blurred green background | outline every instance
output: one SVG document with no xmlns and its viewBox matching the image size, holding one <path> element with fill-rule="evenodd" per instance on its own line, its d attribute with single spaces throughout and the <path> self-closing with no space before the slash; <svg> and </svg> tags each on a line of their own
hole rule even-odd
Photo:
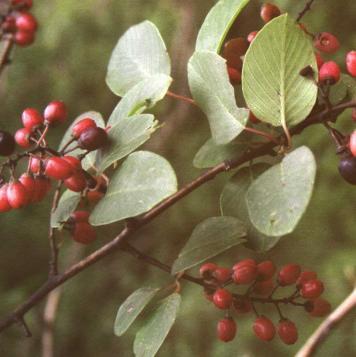
<svg viewBox="0 0 356 357">
<path fill-rule="evenodd" d="M 185 71 L 186 62 L 192 52 L 196 34 L 206 14 L 215 1 L 211 0 L 91 0 L 82 1 L 61 0 L 35 0 L 34 12 L 41 26 L 35 44 L 27 49 L 16 49 L 13 62 L 0 83 L 1 127 L 12 131 L 20 127 L 20 113 L 28 106 L 42 108 L 53 99 L 63 99 L 68 105 L 72 120 L 81 112 L 94 109 L 108 117 L 118 100 L 105 85 L 106 67 L 112 50 L 118 38 L 128 27 L 145 19 L 153 21 L 160 29 L 172 56 L 175 82 L 172 88 L 181 93 L 187 93 Z M 280 264 L 296 262 L 307 268 L 316 270 L 327 286 L 325 295 L 335 307 L 351 290 L 355 279 L 356 189 L 342 181 L 337 172 L 337 160 L 334 147 L 323 127 L 307 129 L 303 136 L 295 140 L 296 145 L 304 143 L 311 147 L 316 155 L 319 166 L 317 181 L 312 201 L 302 221 L 295 232 L 282 240 L 273 250 L 263 255 L 257 255 L 241 246 L 218 257 L 213 261 L 229 266 L 238 259 L 246 257 L 269 258 Z M 55 324 L 55 357 L 132 356 L 132 344 L 137 324 L 122 339 L 113 335 L 113 324 L 118 306 L 133 291 L 143 285 L 162 286 L 171 282 L 171 277 L 122 253 L 116 252 L 64 285 Z M 157 356 L 202 356 L 206 357 L 249 356 L 292 356 L 320 322 L 296 311 L 285 309 L 286 314 L 298 324 L 300 335 L 298 343 L 292 347 L 285 347 L 277 340 L 268 344 L 257 341 L 251 330 L 253 315 L 243 316 L 238 320 L 238 337 L 230 344 L 219 343 L 215 337 L 216 323 L 221 314 L 206 301 L 199 287 L 184 283 L 182 292 L 183 302 L 178 320 Z M 5 316 L 41 284 L 47 277 L 48 253 L 47 232 L 49 201 L 31 208 L 0 215 L 0 286 L 0 316 Z M 207 217 L 219 214 L 218 201 L 219 193 L 230 175 L 226 174 L 211 182 L 180 202 L 138 233 L 132 240 L 137 247 L 168 263 L 172 262 L 197 223 Z M 176 170 L 180 185 L 200 174 L 192 165 L 194 154 L 209 136 L 208 123 L 198 111 L 167 98 L 156 108 L 157 117 L 166 124 L 145 147 L 167 157 Z M 339 37 L 343 47 L 335 57 L 343 65 L 345 52 L 356 47 L 355 23 L 356 5 L 354 0 L 316 0 L 314 8 L 304 19 L 311 31 L 330 31 Z M 11 327 L 0 335 L 0 357 L 44 356 L 41 338 L 43 307 L 42 303 L 25 316 L 35 336 L 26 339 L 20 326 Z M 351 356 L 356 354 L 356 322 L 350 315 L 320 349 L 317 356 Z M 61 252 L 62 265 L 79 258 L 113 238 L 120 225 L 114 225 L 100 230 L 100 238 L 94 246 L 79 248 L 64 234 Z M 234 27 L 233 34 L 245 36 L 263 25 L 258 14 L 260 1 L 252 0 Z M 304 5 L 304 1 L 281 0 L 275 2 L 284 10 L 296 15 Z M 340 129 L 352 130 L 349 110 L 338 123 Z M 55 146 L 66 128 L 57 128 L 51 135 L 51 141 Z"/>
</svg>

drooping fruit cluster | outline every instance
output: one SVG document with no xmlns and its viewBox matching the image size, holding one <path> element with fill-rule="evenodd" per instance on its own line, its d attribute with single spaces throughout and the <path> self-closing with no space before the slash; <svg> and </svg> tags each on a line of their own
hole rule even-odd
<svg viewBox="0 0 356 357">
<path fill-rule="evenodd" d="M 324 290 L 324 285 L 318 278 L 316 273 L 312 271 L 303 271 L 298 264 L 288 264 L 282 267 L 278 272 L 273 262 L 269 260 L 258 263 L 252 259 L 246 259 L 235 263 L 231 269 L 218 266 L 211 262 L 203 264 L 200 268 L 200 274 L 205 284 L 205 297 L 219 309 L 225 311 L 225 317 L 218 322 L 217 329 L 217 336 L 221 341 L 228 342 L 233 340 L 237 331 L 237 325 L 233 315 L 237 315 L 252 312 L 256 313 L 256 318 L 253 324 L 253 331 L 258 338 L 264 341 L 271 341 L 277 333 L 281 340 L 287 345 L 294 344 L 298 338 L 298 330 L 294 323 L 282 315 L 280 305 L 288 305 L 304 308 L 311 316 L 318 317 L 324 316 L 330 312 L 331 308 L 330 304 L 320 297 Z M 270 304 L 276 307 L 280 317 L 277 326 L 267 317 L 258 313 L 256 305 L 261 303 Z M 294 292 L 283 298 L 273 298 L 275 291 L 280 288 L 295 286 Z M 237 288 L 246 287 L 244 292 L 232 291 L 231 285 Z"/>
<path fill-rule="evenodd" d="M 38 24 L 36 19 L 29 11 L 33 4 L 32 0 L 11 0 L 10 6 L 7 14 L 2 22 L 1 27 L 2 32 L 10 38 L 19 46 L 23 47 L 31 45 L 34 41 L 36 32 L 38 28 Z"/>
<path fill-rule="evenodd" d="M 87 211 L 76 211 L 71 214 L 69 219 L 66 224 L 68 229 L 70 230 L 72 239 L 77 242 L 83 244 L 87 244 L 91 243 L 96 240 L 96 232 L 94 228 L 90 225 L 89 221 L 89 217 L 90 213 Z"/>
</svg>

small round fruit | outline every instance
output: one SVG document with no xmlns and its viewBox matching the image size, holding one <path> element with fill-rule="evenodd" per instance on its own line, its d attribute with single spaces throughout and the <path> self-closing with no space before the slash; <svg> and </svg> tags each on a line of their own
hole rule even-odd
<svg viewBox="0 0 356 357">
<path fill-rule="evenodd" d="M 217 269 L 217 265 L 209 262 L 202 265 L 199 270 L 199 273 L 201 277 L 206 279 L 212 277 L 212 273 Z"/>
<path fill-rule="evenodd" d="M 257 277 L 257 266 L 249 265 L 243 265 L 245 266 L 241 266 L 238 268 L 234 269 L 232 277 L 233 281 L 237 284 L 249 284 L 253 282 Z"/>
<path fill-rule="evenodd" d="M 80 170 L 82 169 L 81 162 L 77 157 L 66 155 L 68 156 L 63 156 L 63 160 L 64 160 L 70 164 L 73 168 L 73 169 Z"/>
<path fill-rule="evenodd" d="M 262 5 L 260 13 L 261 19 L 266 23 L 270 21 L 274 18 L 279 16 L 281 13 L 280 9 L 275 5 L 274 4 L 266 3 Z"/>
<path fill-rule="evenodd" d="M 315 280 L 310 280 L 304 283 L 301 288 L 300 293 L 303 298 L 309 299 L 313 299 L 317 298 L 322 294 L 324 290 L 324 286 L 323 284 L 320 280 L 314 279 Z"/>
<path fill-rule="evenodd" d="M 38 26 L 36 18 L 30 13 L 28 12 L 21 12 L 16 18 L 16 26 L 19 32 L 20 31 L 21 31 L 33 33 L 36 31 Z"/>
<path fill-rule="evenodd" d="M 233 301 L 233 306 L 236 312 L 237 313 L 242 314 L 250 312 L 252 309 L 252 305 L 249 299 L 247 298 L 234 298 Z"/>
<path fill-rule="evenodd" d="M 216 307 L 217 307 L 220 309 L 229 309 L 232 303 L 233 299 L 232 295 L 228 290 L 224 289 L 217 289 L 214 294 L 213 297 L 213 301 Z"/>
<path fill-rule="evenodd" d="M 31 143 L 30 139 L 32 132 L 27 128 L 22 128 L 18 130 L 17 130 L 15 134 L 15 140 L 18 145 L 24 148 L 26 148 L 30 147 L 32 143 Z"/>
<path fill-rule="evenodd" d="M 354 77 L 356 77 L 356 51 L 351 51 L 347 53 L 346 58 L 346 66 L 349 73 Z"/>
<path fill-rule="evenodd" d="M 14 152 L 16 143 L 14 138 L 10 133 L 6 131 L 0 130 L 0 155 L 3 156 L 8 156 L 12 154 Z"/>
<path fill-rule="evenodd" d="M 35 38 L 35 34 L 31 32 L 23 31 L 17 31 L 15 34 L 14 40 L 17 45 L 21 47 L 25 47 L 30 45 L 34 42 Z"/>
<path fill-rule="evenodd" d="M 51 101 L 47 106 L 44 111 L 44 116 L 45 122 L 46 124 L 50 124 L 52 125 L 61 123 L 65 121 L 67 117 L 67 109 L 65 104 L 61 101 Z"/>
<path fill-rule="evenodd" d="M 280 321 L 278 326 L 277 329 L 278 334 L 281 339 L 285 344 L 290 345 L 294 344 L 297 341 L 298 337 L 298 332 L 296 326 L 292 321 L 284 319 Z"/>
<path fill-rule="evenodd" d="M 82 170 L 77 170 L 73 175 L 68 178 L 64 180 L 64 185 L 70 190 L 74 192 L 82 192 L 87 186 L 87 182 Z"/>
<path fill-rule="evenodd" d="M 280 271 L 278 277 L 278 281 L 281 286 L 284 286 L 294 284 L 300 276 L 301 270 L 300 266 L 295 264 L 290 264 L 283 266 Z"/>
<path fill-rule="evenodd" d="M 265 296 L 271 294 L 275 286 L 275 285 L 272 279 L 268 280 L 260 281 L 257 281 L 253 288 L 253 292 L 259 295 Z"/>
<path fill-rule="evenodd" d="M 259 31 L 254 31 L 250 33 L 249 33 L 247 37 L 247 41 L 250 43 L 252 43 L 256 36 L 257 36 L 258 32 Z"/>
<path fill-rule="evenodd" d="M 223 50 L 223 57 L 228 60 L 230 57 L 239 56 L 237 57 L 243 56 L 246 52 L 249 46 L 249 44 L 247 40 L 241 37 L 237 37 L 230 40 L 225 43 Z"/>
<path fill-rule="evenodd" d="M 231 277 L 232 272 L 231 270 L 227 268 L 217 267 L 213 273 L 213 277 L 221 284 L 222 284 L 228 281 Z"/>
<path fill-rule="evenodd" d="M 43 117 L 36 109 L 32 108 L 28 108 L 23 111 L 21 118 L 24 126 L 24 127 L 30 130 L 37 128 L 42 125 L 44 120 Z"/>
<path fill-rule="evenodd" d="M 101 200 L 104 196 L 104 193 L 103 193 L 99 191 L 88 191 L 87 194 L 87 198 L 90 203 L 95 204 Z"/>
<path fill-rule="evenodd" d="M 73 172 L 73 167 L 67 161 L 60 157 L 51 157 L 46 161 L 45 166 L 45 175 L 53 179 L 60 180 L 64 180 L 72 176 Z"/>
<path fill-rule="evenodd" d="M 276 271 L 276 269 L 275 265 L 272 261 L 268 260 L 262 262 L 257 265 L 258 279 L 259 280 L 268 280 L 272 278 Z"/>
<path fill-rule="evenodd" d="M 32 175 L 25 173 L 20 176 L 19 181 L 24 187 L 26 189 L 28 196 L 29 203 L 30 202 L 32 202 L 33 198 L 33 193 L 35 192 L 36 188 L 36 183 L 34 178 Z"/>
<path fill-rule="evenodd" d="M 235 264 L 234 265 L 232 268 L 232 270 L 235 270 L 240 268 L 244 266 L 254 266 L 258 267 L 257 266 L 256 260 L 248 258 L 250 259 L 246 259 L 242 260 Z"/>
<path fill-rule="evenodd" d="M 233 86 L 238 85 L 241 83 L 241 72 L 235 68 L 229 67 L 227 69 L 229 77 L 230 82 Z"/>
<path fill-rule="evenodd" d="M 305 271 L 301 273 L 296 283 L 298 289 L 300 289 L 304 283 L 310 280 L 312 280 L 317 279 L 317 275 L 315 272 L 311 271 Z"/>
<path fill-rule="evenodd" d="M 97 127 L 96 123 L 93 119 L 89 118 L 84 118 L 75 124 L 72 128 L 72 136 L 75 138 L 79 138 L 80 136 L 86 129 L 91 128 L 95 128 Z"/>
<path fill-rule="evenodd" d="M 253 330 L 256 336 L 260 339 L 266 341 L 270 341 L 274 338 L 275 334 L 275 328 L 271 320 L 264 316 L 259 316 L 255 321 L 253 325 Z"/>
<path fill-rule="evenodd" d="M 8 200 L 7 192 L 8 186 L 8 184 L 4 184 L 4 185 L 0 187 L 0 212 L 7 212 L 11 210 L 12 208 Z"/>
<path fill-rule="evenodd" d="M 72 212 L 71 216 L 70 214 L 70 219 L 77 223 L 80 222 L 88 222 L 90 214 L 90 212 L 81 210 L 79 211 Z"/>
<path fill-rule="evenodd" d="M 349 147 L 351 152 L 354 157 L 356 157 L 356 130 L 354 130 L 352 134 L 350 136 Z"/>
<path fill-rule="evenodd" d="M 35 189 L 32 195 L 32 202 L 35 203 L 42 201 L 50 189 L 50 181 L 46 178 L 42 176 L 38 176 L 36 177 L 35 178 Z"/>
<path fill-rule="evenodd" d="M 217 335 L 219 339 L 220 340 L 224 342 L 228 342 L 233 340 L 236 335 L 237 330 L 237 326 L 235 322 L 232 318 L 224 318 L 219 321 L 217 327 Z"/>
<path fill-rule="evenodd" d="M 107 134 L 105 130 L 99 127 L 91 127 L 82 132 L 78 140 L 78 145 L 83 149 L 91 151 L 98 149 L 102 147 L 106 144 L 108 139 Z"/>
<path fill-rule="evenodd" d="M 7 16 L 1 26 L 2 30 L 6 33 L 15 33 L 17 29 L 16 26 L 16 22 L 15 17 L 11 16 Z"/>
<path fill-rule="evenodd" d="M 329 61 L 324 63 L 321 67 L 319 71 L 319 81 L 322 83 L 328 83 L 332 85 L 338 82 L 340 78 L 340 69 L 338 65 L 333 61 Z"/>
<path fill-rule="evenodd" d="M 341 159 L 338 167 L 340 175 L 349 183 L 353 185 L 356 185 L 356 157 L 350 156 L 349 157 L 345 157 Z"/>
<path fill-rule="evenodd" d="M 72 235 L 73 240 L 82 244 L 88 244 L 96 240 L 96 232 L 93 226 L 86 222 L 79 222 L 74 225 L 74 227 Z"/>
<path fill-rule="evenodd" d="M 326 53 L 334 53 L 340 48 L 340 44 L 338 39 L 332 34 L 327 32 L 322 32 L 315 36 L 314 43 L 314 47 L 319 50 Z"/>
<path fill-rule="evenodd" d="M 29 160 L 30 160 L 30 165 L 29 163 L 30 169 L 30 171 L 35 174 L 38 174 L 43 166 L 44 166 L 43 162 L 44 161 L 36 157 L 32 157 L 32 155 Z"/>
<path fill-rule="evenodd" d="M 323 317 L 329 314 L 331 310 L 331 306 L 329 302 L 327 300 L 320 298 L 316 298 L 318 299 L 307 301 L 307 302 L 305 306 L 306 311 L 309 312 L 310 315 L 314 317 Z"/>
<path fill-rule="evenodd" d="M 18 181 L 14 181 L 10 183 L 9 184 L 7 190 L 7 195 L 8 201 L 11 207 L 15 209 L 21 208 L 25 206 L 29 203 L 29 197 L 28 193 L 26 189 L 22 184 L 22 183 Z"/>
</svg>

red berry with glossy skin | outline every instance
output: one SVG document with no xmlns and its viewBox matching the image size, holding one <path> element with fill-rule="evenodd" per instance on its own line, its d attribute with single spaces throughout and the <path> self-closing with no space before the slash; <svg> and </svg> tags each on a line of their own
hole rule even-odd
<svg viewBox="0 0 356 357">
<path fill-rule="evenodd" d="M 350 136 L 349 147 L 351 152 L 354 157 L 356 157 L 356 129 Z"/>
<path fill-rule="evenodd" d="M 4 184 L 4 185 L 0 187 L 0 212 L 7 212 L 11 210 L 12 208 L 8 200 L 7 194 L 8 184 Z"/>
<path fill-rule="evenodd" d="M 246 52 L 249 46 L 249 44 L 247 40 L 241 37 L 237 37 L 230 40 L 225 43 L 223 50 L 223 57 L 228 60 L 230 57 L 239 56 L 237 57 L 243 56 Z"/>
<path fill-rule="evenodd" d="M 220 340 L 224 342 L 228 342 L 233 340 L 236 335 L 237 330 L 237 326 L 235 322 L 232 318 L 224 318 L 219 321 L 217 327 L 217 335 L 219 339 Z"/>
<path fill-rule="evenodd" d="M 258 279 L 259 280 L 268 280 L 272 278 L 276 271 L 276 269 L 275 265 L 272 261 L 268 260 L 262 262 L 257 265 Z"/>
<path fill-rule="evenodd" d="M 64 185 L 70 190 L 74 192 L 82 192 L 87 186 L 87 182 L 85 176 L 82 171 L 83 170 L 77 170 L 73 175 L 68 178 L 64 180 Z"/>
<path fill-rule="evenodd" d="M 19 181 L 24 187 L 26 189 L 28 196 L 29 203 L 33 201 L 33 193 L 35 192 L 36 188 L 36 184 L 35 180 L 33 176 L 26 173 L 25 173 L 20 176 Z"/>
<path fill-rule="evenodd" d="M 218 267 L 218 269 L 217 267 L 213 273 L 213 276 L 218 282 L 222 284 L 228 281 L 231 277 L 232 272 L 230 269 Z"/>
<path fill-rule="evenodd" d="M 17 130 L 15 134 L 15 140 L 18 145 L 24 148 L 26 148 L 30 147 L 32 143 L 31 143 L 30 139 L 32 132 L 27 128 L 22 128 L 18 130 Z"/>
<path fill-rule="evenodd" d="M 27 12 L 21 12 L 16 18 L 16 26 L 18 30 L 19 31 L 23 31 L 33 33 L 37 30 L 38 25 L 36 20 L 34 16 L 31 13 Z"/>
<path fill-rule="evenodd" d="M 311 271 L 305 271 L 301 273 L 298 279 L 296 284 L 298 288 L 301 288 L 304 283 L 310 280 L 312 280 L 317 279 L 317 275 L 315 272 Z"/>
<path fill-rule="evenodd" d="M 289 264 L 282 267 L 278 275 L 278 281 L 281 286 L 292 285 L 290 284 L 295 284 L 300 275 L 301 271 L 301 269 L 299 265 L 293 264 Z"/>
<path fill-rule="evenodd" d="M 340 44 L 338 39 L 332 34 L 327 32 L 323 32 L 321 33 L 317 34 L 314 40 L 314 47 L 319 50 L 326 53 L 334 53 L 340 48 Z"/>
<path fill-rule="evenodd" d="M 24 126 L 24 127 L 30 130 L 32 130 L 42 125 L 44 121 L 44 119 L 42 115 L 36 109 L 32 108 L 28 108 L 23 111 L 21 118 Z"/>
<path fill-rule="evenodd" d="M 99 127 L 91 127 L 82 132 L 78 140 L 78 145 L 83 149 L 91 151 L 98 149 L 102 147 L 107 143 L 108 139 L 107 134 L 105 130 Z"/>
<path fill-rule="evenodd" d="M 96 238 L 96 232 L 94 228 L 89 223 L 85 222 L 79 222 L 74 225 L 74 230 L 73 228 L 72 236 L 73 240 L 82 244 L 88 244 L 93 242 Z"/>
<path fill-rule="evenodd" d="M 351 51 L 347 53 L 346 58 L 346 67 L 349 73 L 354 77 L 356 77 L 356 51 Z"/>
<path fill-rule="evenodd" d="M 257 281 L 253 288 L 253 292 L 259 295 L 263 295 L 265 296 L 270 294 L 273 290 L 275 286 L 275 285 L 272 279 L 268 280 L 262 281 Z"/>
<path fill-rule="evenodd" d="M 318 69 L 320 70 L 321 67 L 324 63 L 324 61 L 321 55 L 317 52 L 316 51 L 315 55 Z"/>
<path fill-rule="evenodd" d="M 241 83 L 241 72 L 235 68 L 229 67 L 227 69 L 229 77 L 230 83 L 235 86 Z"/>
<path fill-rule="evenodd" d="M 277 328 L 277 331 L 280 338 L 285 344 L 290 345 L 294 344 L 298 339 L 298 333 L 297 329 L 295 325 L 292 321 L 288 320 L 281 320 Z"/>
<path fill-rule="evenodd" d="M 274 18 L 279 16 L 281 13 L 280 9 L 275 5 L 274 4 L 266 3 L 262 5 L 260 13 L 261 19 L 266 23 L 270 21 Z"/>
<path fill-rule="evenodd" d="M 105 194 L 99 191 L 88 191 L 86 196 L 89 202 L 95 204 L 101 200 L 103 197 L 104 195 Z"/>
<path fill-rule="evenodd" d="M 15 34 L 14 40 L 17 45 L 21 47 L 25 47 L 30 45 L 34 42 L 35 38 L 35 34 L 33 32 L 23 31 L 17 31 Z"/>
<path fill-rule="evenodd" d="M 252 43 L 253 39 L 254 40 L 258 33 L 258 31 L 254 31 L 250 33 L 249 33 L 247 37 L 247 41 L 250 43 Z"/>
<path fill-rule="evenodd" d="M 12 135 L 6 131 L 0 130 L 0 155 L 3 156 L 8 156 L 12 154 L 14 152 L 16 144 L 13 135 Z"/>
<path fill-rule="evenodd" d="M 73 169 L 72 165 L 67 162 L 67 161 L 60 157 L 51 157 L 46 161 L 45 166 L 45 175 L 53 179 L 60 180 L 64 180 L 72 176 L 74 170 Z"/>
<path fill-rule="evenodd" d="M 67 116 L 67 109 L 65 104 L 61 101 L 51 101 L 47 106 L 44 111 L 44 115 L 45 123 L 53 125 L 62 123 L 66 120 Z"/>
<path fill-rule="evenodd" d="M 35 203 L 42 201 L 50 189 L 50 182 L 47 178 L 40 176 L 39 177 L 35 177 L 35 189 L 32 195 L 32 202 Z"/>
<path fill-rule="evenodd" d="M 42 164 L 43 166 L 43 161 L 40 159 L 36 157 L 30 157 L 30 171 L 35 174 L 38 174 L 40 172 L 41 168 Z"/>
<path fill-rule="evenodd" d="M 310 280 L 304 283 L 301 288 L 300 293 L 303 298 L 309 299 L 313 299 L 317 298 L 322 294 L 324 290 L 324 286 L 323 284 L 320 280 L 314 279 L 315 280 Z"/>
<path fill-rule="evenodd" d="M 238 268 L 234 269 L 232 277 L 233 281 L 237 284 L 249 284 L 253 282 L 257 277 L 257 266 L 249 265 L 245 265 Z"/>
<path fill-rule="evenodd" d="M 256 336 L 260 339 L 266 341 L 270 341 L 274 338 L 275 334 L 275 328 L 271 320 L 265 317 L 266 316 L 261 316 L 256 319 L 253 325 L 253 330 Z"/>
<path fill-rule="evenodd" d="M 316 317 L 323 317 L 329 314 L 331 310 L 331 306 L 329 302 L 326 300 L 321 298 L 317 298 L 317 299 L 311 301 L 307 301 L 306 305 L 305 306 L 306 311 L 308 311 L 311 316 Z"/>
<path fill-rule="evenodd" d="M 213 263 L 206 263 L 202 265 L 199 270 L 200 276 L 203 278 L 210 278 L 212 277 L 212 273 L 217 269 L 217 265 Z"/>
<path fill-rule="evenodd" d="M 257 264 L 255 260 L 253 259 L 245 259 L 241 261 L 233 265 L 232 270 L 234 270 L 238 269 L 244 266 L 256 266 L 257 268 Z"/>
<path fill-rule="evenodd" d="M 80 211 L 76 211 L 71 214 L 70 217 L 73 221 L 78 223 L 79 222 L 88 222 L 90 214 L 90 212 L 81 210 Z"/>
<path fill-rule="evenodd" d="M 14 182 L 9 183 L 7 190 L 7 195 L 8 201 L 11 207 L 15 209 L 21 208 L 25 206 L 29 203 L 29 197 L 28 193 L 26 189 L 22 184 L 22 183 L 18 181 L 14 181 Z"/>
<path fill-rule="evenodd" d="M 340 78 L 340 69 L 338 65 L 333 61 L 329 61 L 324 63 L 321 67 L 319 71 L 319 80 L 322 84 L 327 82 L 332 85 L 338 82 Z"/>
<path fill-rule="evenodd" d="M 93 119 L 89 118 L 85 118 L 81 120 L 72 127 L 72 136 L 75 138 L 79 138 L 82 133 L 87 129 L 90 128 L 95 128 L 97 127 L 96 123 Z"/>
<path fill-rule="evenodd" d="M 229 309 L 232 303 L 233 298 L 231 293 L 228 290 L 224 289 L 217 289 L 214 294 L 213 297 L 213 301 L 216 307 L 217 307 L 220 309 Z"/>
<path fill-rule="evenodd" d="M 249 299 L 247 298 L 234 298 L 233 301 L 233 306 L 236 312 L 237 313 L 242 314 L 250 312 L 252 309 L 252 305 Z"/>
<path fill-rule="evenodd" d="M 64 160 L 70 164 L 73 168 L 74 169 L 80 170 L 82 169 L 81 162 L 79 159 L 73 156 L 69 156 L 69 155 L 67 156 L 63 156 L 63 160 Z"/>
</svg>

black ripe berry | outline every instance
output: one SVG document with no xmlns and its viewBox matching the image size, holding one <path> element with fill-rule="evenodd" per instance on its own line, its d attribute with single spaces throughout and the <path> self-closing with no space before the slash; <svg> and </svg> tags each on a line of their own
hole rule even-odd
<svg viewBox="0 0 356 357">
<path fill-rule="evenodd" d="M 353 185 L 356 185 L 356 157 L 348 156 L 341 159 L 338 168 L 341 175 L 347 182 Z"/>
<path fill-rule="evenodd" d="M 95 150 L 102 147 L 106 144 L 107 140 L 107 134 L 105 130 L 99 127 L 90 127 L 81 133 L 81 134 L 78 141 L 79 146 L 83 149 L 89 150 L 90 151 Z"/>
<path fill-rule="evenodd" d="M 0 130 L 0 155 L 3 156 L 8 156 L 12 154 L 14 152 L 15 148 L 15 141 L 13 136 L 9 133 L 5 131 Z"/>
</svg>

